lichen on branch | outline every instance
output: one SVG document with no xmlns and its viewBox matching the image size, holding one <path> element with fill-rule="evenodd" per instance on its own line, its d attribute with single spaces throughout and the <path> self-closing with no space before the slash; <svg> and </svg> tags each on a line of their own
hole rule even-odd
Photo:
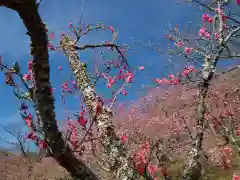
<svg viewBox="0 0 240 180">
<path fill-rule="evenodd" d="M 76 79 L 77 84 L 83 95 L 84 100 L 89 113 L 91 118 L 93 118 L 97 126 L 99 134 L 101 138 L 101 142 L 107 154 L 111 171 L 119 178 L 117 179 L 125 180 L 137 178 L 138 174 L 130 164 L 130 160 L 124 147 L 120 139 L 116 134 L 112 120 L 113 113 L 110 109 L 106 107 L 102 107 L 102 110 L 99 114 L 96 109 L 96 105 L 98 97 L 97 97 L 95 88 L 91 85 L 89 77 L 88 78 L 86 67 L 84 63 L 82 63 L 77 52 L 74 41 L 68 36 L 62 36 L 61 40 L 60 45 L 64 53 L 68 59 L 70 67 L 71 68 Z"/>
</svg>

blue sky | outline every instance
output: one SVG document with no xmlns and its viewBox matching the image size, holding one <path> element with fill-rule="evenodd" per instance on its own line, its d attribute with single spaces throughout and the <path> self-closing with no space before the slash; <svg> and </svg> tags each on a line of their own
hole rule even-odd
<svg viewBox="0 0 240 180">
<path fill-rule="evenodd" d="M 136 67 L 142 65 L 146 67 L 145 71 L 137 74 L 133 87 L 129 90 L 129 94 L 127 98 L 120 97 L 121 101 L 128 101 L 135 100 L 142 95 L 141 84 L 152 84 L 146 77 L 157 77 L 166 72 L 166 65 L 168 61 L 167 55 L 160 56 L 150 48 L 147 48 L 133 43 L 132 38 L 137 37 L 145 43 L 155 40 L 159 41 L 163 47 L 167 45 L 163 35 L 170 24 L 181 26 L 187 25 L 189 21 L 196 22 L 199 20 L 199 14 L 196 13 L 196 8 L 191 8 L 185 4 L 176 4 L 175 0 L 87 0 L 83 12 L 83 24 L 94 24 L 101 22 L 108 26 L 112 26 L 119 31 L 119 38 L 117 42 L 127 44 L 133 48 L 134 52 L 128 53 L 127 56 L 129 62 L 132 67 Z M 0 36 L 1 40 L 0 47 L 0 53 L 5 63 L 10 64 L 16 61 L 22 66 L 22 71 L 26 71 L 27 61 L 32 58 L 29 54 L 29 37 L 25 35 L 26 30 L 16 13 L 5 8 L 0 8 Z M 78 23 L 80 19 L 80 14 L 83 0 L 55 0 L 47 1 L 43 0 L 40 9 L 40 13 L 49 30 L 55 32 L 57 38 L 63 32 L 67 32 L 69 22 Z M 5 85 L 0 85 L 0 123 L 7 126 L 23 127 L 23 121 L 18 114 L 17 109 L 19 105 L 12 93 L 11 89 Z M 70 74 L 67 64 L 67 59 L 61 52 L 50 52 L 51 78 L 53 87 L 58 88 L 61 83 Z M 100 32 L 91 34 L 82 40 L 82 44 L 100 42 L 110 37 L 109 34 Z M 60 98 L 60 90 L 55 93 L 56 99 L 56 108 L 57 118 L 60 119 L 64 117 L 63 108 Z M 88 62 L 92 57 L 91 52 L 83 52 L 80 57 Z M 67 103 L 70 108 L 75 110 L 80 106 L 73 97 L 71 103 Z M 13 138 L 10 137 L 0 129 L 0 136 L 10 140 Z M 57 68 L 60 64 L 66 73 L 66 77 L 59 72 Z M 0 83 L 4 81 L 2 72 L 0 74 Z M 101 87 L 101 92 L 106 94 L 105 87 Z M 5 145 L 0 142 L 0 146 L 7 146 Z M 56 44 L 58 39 L 53 42 Z"/>
</svg>

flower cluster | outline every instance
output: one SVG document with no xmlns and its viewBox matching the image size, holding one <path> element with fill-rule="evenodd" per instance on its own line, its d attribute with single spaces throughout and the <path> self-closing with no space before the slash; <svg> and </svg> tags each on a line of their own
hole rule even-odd
<svg viewBox="0 0 240 180">
<path fill-rule="evenodd" d="M 232 148 L 228 147 L 225 147 L 221 149 L 221 165 L 224 169 L 228 169 L 232 167 Z"/>
<path fill-rule="evenodd" d="M 150 151 L 150 145 L 148 141 L 140 146 L 140 150 L 138 152 L 134 153 L 132 157 L 134 165 L 137 170 L 142 176 L 146 175 L 146 173 L 152 177 L 152 178 L 157 179 L 156 175 L 159 170 L 156 166 L 149 163 L 149 158 L 148 158 Z"/>
<path fill-rule="evenodd" d="M 158 85 L 162 84 L 169 85 L 176 85 L 180 84 L 182 78 L 187 77 L 189 77 L 190 73 L 194 73 L 198 71 L 192 66 L 186 66 L 184 69 L 183 73 L 181 74 L 178 73 L 177 75 L 170 74 L 168 77 L 169 77 L 168 79 L 166 78 L 158 79 L 160 78 L 153 79 L 153 82 L 157 83 Z"/>
<path fill-rule="evenodd" d="M 23 79 L 26 81 L 31 81 L 32 79 L 32 67 L 33 61 L 31 60 L 29 61 L 28 62 L 28 72 L 23 75 Z"/>
<path fill-rule="evenodd" d="M 48 148 L 48 145 L 46 140 L 40 138 L 40 136 L 38 136 L 35 130 L 33 123 L 33 118 L 32 114 L 27 112 L 28 108 L 28 106 L 26 104 L 22 103 L 20 109 L 21 113 L 24 118 L 25 123 L 30 131 L 31 132 L 27 133 L 26 137 L 24 138 L 32 140 L 41 148 L 45 148 L 44 149 Z"/>
</svg>

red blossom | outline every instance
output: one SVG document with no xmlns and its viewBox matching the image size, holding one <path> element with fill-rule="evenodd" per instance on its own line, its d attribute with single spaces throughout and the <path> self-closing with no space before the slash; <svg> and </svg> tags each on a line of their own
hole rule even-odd
<svg viewBox="0 0 240 180">
<path fill-rule="evenodd" d="M 31 60 L 29 61 L 28 62 L 28 71 L 31 72 L 32 70 L 33 65 L 33 61 Z"/>
<path fill-rule="evenodd" d="M 77 120 L 80 125 L 85 128 L 86 126 L 87 120 L 83 117 L 81 117 Z"/>
<path fill-rule="evenodd" d="M 26 125 L 30 128 L 32 124 L 32 114 L 30 112 L 28 116 L 24 118 Z"/>
<path fill-rule="evenodd" d="M 192 48 L 188 47 L 185 47 L 184 51 L 186 55 L 188 55 L 192 52 Z"/>
<path fill-rule="evenodd" d="M 121 139 L 122 143 L 125 144 L 127 140 L 127 136 L 126 135 L 122 135 L 120 139 Z"/>
<path fill-rule="evenodd" d="M 48 145 L 46 141 L 44 140 L 39 140 L 38 144 L 39 142 L 39 147 L 45 149 L 49 146 Z"/>
<path fill-rule="evenodd" d="M 26 81 L 28 81 L 32 80 L 32 74 L 28 73 L 27 73 L 23 75 L 23 79 Z"/>
<path fill-rule="evenodd" d="M 32 132 L 31 132 L 27 134 L 26 137 L 27 139 L 36 140 L 37 138 L 37 136 Z"/>
<path fill-rule="evenodd" d="M 235 174 L 233 174 L 232 180 L 240 180 L 240 176 L 239 176 Z M 239 3 L 240 5 L 240 0 Z"/>
<path fill-rule="evenodd" d="M 147 168 L 148 171 L 151 176 L 154 177 L 155 175 L 158 170 L 158 168 L 156 166 L 149 164 Z"/>
</svg>

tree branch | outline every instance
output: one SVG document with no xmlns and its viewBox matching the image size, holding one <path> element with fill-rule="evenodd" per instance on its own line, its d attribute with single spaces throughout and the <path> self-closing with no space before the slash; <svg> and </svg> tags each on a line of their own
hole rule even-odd
<svg viewBox="0 0 240 180">
<path fill-rule="evenodd" d="M 109 159 L 109 163 L 111 167 L 111 170 L 118 178 L 123 180 L 132 179 L 133 175 L 139 175 L 134 170 L 129 164 L 129 158 L 127 157 L 125 149 L 121 141 L 117 136 L 113 125 L 112 120 L 113 113 L 109 108 L 103 107 L 102 113 L 97 115 L 95 105 L 97 98 L 95 89 L 90 83 L 89 77 L 87 76 L 86 67 L 84 63 L 82 63 L 77 53 L 75 45 L 73 40 L 70 37 L 66 36 L 61 39 L 60 45 L 68 59 L 69 63 L 74 75 L 75 75 L 77 84 L 81 91 L 83 95 L 86 106 L 91 117 L 95 120 L 99 133 L 101 141 L 107 153 Z"/>
</svg>

